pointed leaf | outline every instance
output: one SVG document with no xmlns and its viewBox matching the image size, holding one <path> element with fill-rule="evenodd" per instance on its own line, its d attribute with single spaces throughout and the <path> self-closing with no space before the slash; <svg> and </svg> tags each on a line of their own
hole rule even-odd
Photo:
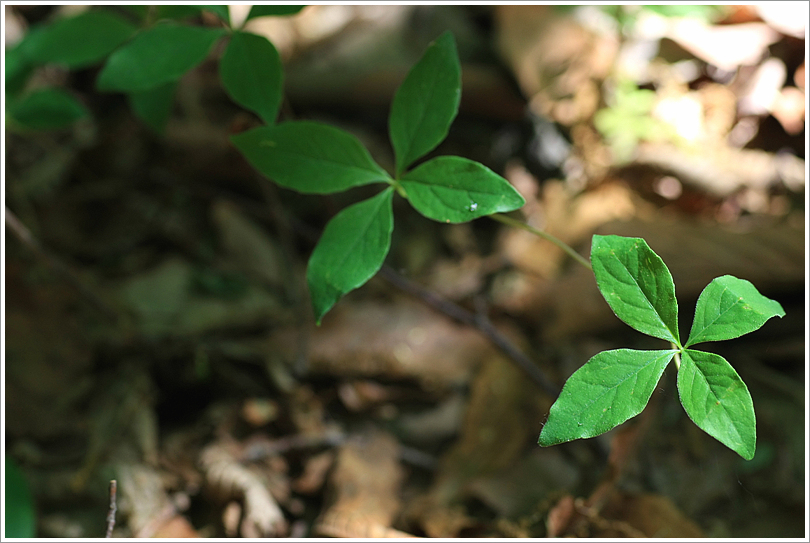
<svg viewBox="0 0 810 543">
<path fill-rule="evenodd" d="M 289 5 L 253 5 L 248 15 L 247 20 L 259 17 L 270 16 L 285 16 L 297 14 L 299 12 L 306 6 L 300 5 L 301 6 Z"/>
<path fill-rule="evenodd" d="M 230 137 L 232 141 L 253 167 L 280 185 L 304 193 L 330 193 L 342 191 L 355 186 L 389 180 L 388 174 L 374 162 L 367 150 L 354 136 L 331 126 L 313 122 L 303 121 L 258 128 Z"/>
<path fill-rule="evenodd" d="M 673 350 L 646 351 L 626 349 L 619 349 L 598 353 L 568 379 L 555 403 L 551 407 L 548 420 L 541 431 L 538 443 L 543 447 L 582 438 L 591 438 L 602 434 L 640 413 L 647 404 L 664 370 L 677 351 Z"/>
<path fill-rule="evenodd" d="M 155 26 L 140 33 L 131 41 L 111 54 L 98 78 L 97 84 L 98 90 L 107 91 L 137 92 L 145 91 L 176 80 L 204 60 L 213 43 L 227 31 L 218 29 L 184 26 L 175 23 L 167 22 Z"/>
<path fill-rule="evenodd" d="M 89 114 L 87 109 L 69 93 L 61 89 L 47 88 L 30 93 L 8 106 L 9 116 L 26 127 L 37 130 L 44 130 L 60 128 L 68 125 Z"/>
<path fill-rule="evenodd" d="M 320 324 L 321 319 L 340 297 L 364 284 L 379 271 L 389 250 L 393 225 L 392 198 L 394 189 L 388 188 L 376 196 L 346 208 L 330 220 L 312 254 L 307 269 L 307 276 L 316 322 Z"/>
<path fill-rule="evenodd" d="M 100 10 L 90 10 L 76 16 L 62 19 L 48 25 L 38 27 L 24 43 L 24 54 L 33 62 L 38 64 L 55 63 L 63 64 L 72 69 L 82 68 L 100 61 L 131 37 L 136 32 L 136 27 L 114 13 Z"/>
<path fill-rule="evenodd" d="M 236 103 L 256 113 L 266 124 L 274 124 L 282 98 L 282 64 L 278 53 L 272 43 L 265 38 L 251 33 L 234 32 L 220 63 L 220 77 L 227 92 Z"/>
<path fill-rule="evenodd" d="M 670 272 L 659 256 L 651 250 L 643 239 L 617 236 L 607 236 L 593 235 L 591 261 L 599 290 L 617 317 L 633 328 L 643 333 L 680 345 L 677 318 L 677 303 L 674 284 Z"/>
<path fill-rule="evenodd" d="M 408 173 L 402 178 L 401 183 L 411 204 L 424 216 L 437 221 L 451 223 L 460 223 L 498 212 L 507 212 L 520 208 L 526 202 L 508 181 L 477 162 L 463 158 L 452 156 L 441 156 L 424 163 Z"/>
<path fill-rule="evenodd" d="M 752 460 L 756 447 L 756 420 L 752 399 L 746 386 L 732 366 L 722 357 L 716 354 L 693 350 L 683 350 L 677 381 L 681 402 L 687 414 L 696 425 L 747 460 Z"/>
<path fill-rule="evenodd" d="M 395 153 L 397 175 L 401 174 L 410 164 L 436 147 L 446 136 L 450 126 L 457 113 L 461 94 L 461 69 L 453 35 L 449 32 L 445 32 L 430 45 L 418 63 L 413 67 L 396 93 L 392 103 L 389 121 L 389 134 Z"/>
<path fill-rule="evenodd" d="M 178 82 L 173 81 L 149 90 L 130 94 L 129 97 L 130 106 L 139 118 L 145 122 L 148 126 L 158 134 L 162 134 L 173 110 L 174 100 L 174 93 Z"/>
<path fill-rule="evenodd" d="M 779 303 L 762 295 L 749 281 L 726 275 L 715 279 L 703 290 L 698 299 L 693 324 L 686 347 L 702 342 L 732 339 L 759 329 L 766 321 L 775 316 L 783 317 L 785 312 Z"/>
</svg>

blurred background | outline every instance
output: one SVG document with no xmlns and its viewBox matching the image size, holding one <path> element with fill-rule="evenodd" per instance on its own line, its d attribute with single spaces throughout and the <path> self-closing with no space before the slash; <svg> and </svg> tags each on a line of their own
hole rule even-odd
<svg viewBox="0 0 810 543">
<path fill-rule="evenodd" d="M 552 244 L 486 219 L 459 225 L 439 225 L 395 201 L 396 227 L 386 272 L 346 297 L 315 328 L 304 278 L 307 259 L 329 217 L 369 192 L 363 188 L 329 196 L 301 195 L 276 186 L 251 169 L 227 138 L 262 123 L 232 102 L 219 84 L 217 67 L 225 42 L 218 42 L 203 63 L 180 79 L 166 124 L 159 131 L 138 119 L 123 96 L 94 89 L 101 64 L 72 71 L 58 65 L 39 66 L 16 84 L 15 93 L 56 86 L 82 105 L 78 115 L 45 127 L 26 123 L 25 110 L 5 108 L 5 450 L 6 536 L 99 537 L 106 533 L 110 479 L 117 479 L 116 537 L 405 537 L 806 537 L 806 41 L 807 3 L 777 2 L 741 6 L 504 6 L 308 6 L 292 16 L 252 19 L 245 28 L 272 41 L 285 64 L 285 93 L 279 121 L 309 119 L 332 124 L 357 135 L 381 165 L 393 169 L 386 119 L 394 91 L 431 41 L 449 28 L 458 45 L 463 77 L 461 109 L 446 141 L 430 155 L 453 154 L 479 161 L 510 181 L 528 201 L 515 216 L 558 237 L 587 257 L 593 233 L 643 237 L 669 267 L 675 280 L 683 332 L 688 331 L 698 294 L 712 279 L 725 273 L 746 279 L 785 308 L 786 316 L 741 339 L 702 346 L 727 358 L 749 387 L 757 414 L 757 455 L 748 463 L 693 425 L 678 402 L 674 371 L 669 367 L 645 412 L 601 437 L 541 449 L 535 441 L 564 380 L 601 349 L 663 347 L 615 319 L 589 274 Z M 5 5 L 5 60 L 33 29 L 87 9 L 106 10 L 137 24 L 139 11 L 120 6 Z M 484 332 L 483 322 L 545 374 L 553 390 L 538 387 Z M 191 24 L 222 26 L 215 14 L 191 8 L 164 15 Z M 478 327 L 453 320 L 448 304 L 460 306 Z M 234 25 L 247 17 L 248 6 L 229 6 Z"/>
</svg>

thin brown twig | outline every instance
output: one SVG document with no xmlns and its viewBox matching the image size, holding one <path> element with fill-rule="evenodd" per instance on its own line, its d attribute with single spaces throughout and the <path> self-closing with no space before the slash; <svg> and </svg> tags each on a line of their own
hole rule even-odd
<svg viewBox="0 0 810 543">
<path fill-rule="evenodd" d="M 559 394 L 559 390 L 538 366 L 493 325 L 483 311 L 475 314 L 440 296 L 436 293 L 404 277 L 387 266 L 383 266 L 379 272 L 380 276 L 396 287 L 416 297 L 435 309 L 460 322 L 475 328 L 484 335 L 505 354 L 539 386 L 550 395 L 555 396 Z"/>
<path fill-rule="evenodd" d="M 63 277 L 99 310 L 116 322 L 119 314 L 107 304 L 94 292 L 64 263 L 44 248 L 25 225 L 21 223 L 15 214 L 6 207 L 5 212 L 5 224 L 14 235 L 38 257 Z"/>
<path fill-rule="evenodd" d="M 115 518 L 117 510 L 117 481 L 114 479 L 110 481 L 109 488 L 110 503 L 107 518 L 106 538 L 111 538 L 116 519 Z"/>
</svg>

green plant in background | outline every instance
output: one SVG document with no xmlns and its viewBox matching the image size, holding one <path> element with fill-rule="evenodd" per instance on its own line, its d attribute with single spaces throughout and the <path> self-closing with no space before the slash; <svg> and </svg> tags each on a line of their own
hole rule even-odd
<svg viewBox="0 0 810 543">
<path fill-rule="evenodd" d="M 670 125 L 652 116 L 652 112 L 655 105 L 656 97 L 655 91 L 647 89 L 640 89 L 629 79 L 620 79 L 616 86 L 610 105 L 596 112 L 593 121 L 596 128 L 606 140 L 617 162 L 622 163 L 630 159 L 639 141 L 664 141 L 676 139 L 677 135 Z"/>
<path fill-rule="evenodd" d="M 638 331 L 670 342 L 673 348 L 653 351 L 622 349 L 601 352 L 593 357 L 568 379 L 539 437 L 539 443 L 544 446 L 600 435 L 640 413 L 648 402 L 667 365 L 674 360 L 678 371 L 677 384 L 681 402 L 686 412 L 696 425 L 747 460 L 753 459 L 756 445 L 756 424 L 753 403 L 747 388 L 731 365 L 721 356 L 689 348 L 698 343 L 731 339 L 756 330 L 772 317 L 785 315 L 780 304 L 761 295 L 750 282 L 728 275 L 714 279 L 699 296 L 692 327 L 687 341 L 682 345 L 678 330 L 678 310 L 674 284 L 669 271 L 659 256 L 651 250 L 643 239 L 595 235 L 592 242 L 591 261 L 599 290 L 617 317 Z"/>
<path fill-rule="evenodd" d="M 749 282 L 726 275 L 710 282 L 698 300 L 694 322 L 686 344 L 680 342 L 674 284 L 667 267 L 642 239 L 594 235 L 590 265 L 571 248 L 547 234 L 500 213 L 516 210 L 526 202 L 507 180 L 477 162 L 462 157 L 438 156 L 414 165 L 444 140 L 460 106 L 461 68 L 453 36 L 446 32 L 432 43 L 397 90 L 389 113 L 389 135 L 396 158 L 393 175 L 378 165 L 356 137 L 331 125 L 308 121 L 275 122 L 281 101 L 283 74 L 278 52 L 265 38 L 231 27 L 226 6 L 133 6 L 133 12 L 145 26 L 139 30 L 116 14 L 93 11 L 34 29 L 5 59 L 10 115 L 20 124 L 42 129 L 80 117 L 85 111 L 69 94 L 52 89 L 61 99 L 25 92 L 25 79 L 36 65 L 55 62 L 75 69 L 108 58 L 96 82 L 100 90 L 126 92 L 135 113 L 156 130 L 162 130 L 170 114 L 176 81 L 204 59 L 215 42 L 226 36 L 230 39 L 220 60 L 219 75 L 224 88 L 236 103 L 258 115 L 266 125 L 230 138 L 252 166 L 281 186 L 308 194 L 329 194 L 364 185 L 382 184 L 382 191 L 337 213 L 328 223 L 309 260 L 306 276 L 317 323 L 342 296 L 366 283 L 380 269 L 390 249 L 394 221 L 393 198 L 398 194 L 426 218 L 445 223 L 461 223 L 485 216 L 549 239 L 594 273 L 599 289 L 618 318 L 637 330 L 670 343 L 670 349 L 647 351 L 624 349 L 600 352 L 570 377 L 553 407 L 538 440 L 542 446 L 600 435 L 642 411 L 669 362 L 676 361 L 680 399 L 689 417 L 702 429 L 748 460 L 753 457 L 756 443 L 755 415 L 750 393 L 733 368 L 720 356 L 690 348 L 697 343 L 735 338 L 758 329 L 771 317 L 785 315 L 779 304 L 762 296 Z M 599 112 L 594 122 L 620 153 L 633 148 L 638 140 L 662 134 L 649 115 L 654 95 L 627 82 L 617 89 L 614 107 Z M 199 14 L 201 8 L 217 14 L 225 28 L 190 27 L 175 20 Z M 302 6 L 253 6 L 247 18 L 298 13 Z"/>
<path fill-rule="evenodd" d="M 125 93 L 133 110 L 146 124 L 159 133 L 164 130 L 172 109 L 175 88 L 179 79 L 203 61 L 215 42 L 227 35 L 230 39 L 220 64 L 220 75 L 224 88 L 237 104 L 257 113 L 266 122 L 274 122 L 282 94 L 282 67 L 277 51 L 266 38 L 231 27 L 228 6 L 167 6 L 128 6 L 129 14 L 139 20 L 140 27 L 121 14 L 103 9 L 92 9 L 78 15 L 35 26 L 16 47 L 6 52 L 6 74 L 7 110 L 10 126 L 31 129 L 50 129 L 66 126 L 89 114 L 86 109 L 73 95 L 62 89 L 54 88 L 27 90 L 26 85 L 33 70 L 44 65 L 60 65 L 72 70 L 89 67 L 105 61 L 96 83 L 99 91 Z M 304 6 L 253 6 L 246 20 L 264 16 L 289 15 L 299 12 Z M 226 28 L 213 28 L 183 24 L 182 19 L 199 15 L 202 10 L 214 13 Z"/>
<path fill-rule="evenodd" d="M 35 536 L 35 515 L 33 499 L 27 482 L 23 474 L 13 459 L 6 455 L 5 464 L 5 516 L 4 523 L 6 536 L 12 538 L 31 538 Z"/>
</svg>

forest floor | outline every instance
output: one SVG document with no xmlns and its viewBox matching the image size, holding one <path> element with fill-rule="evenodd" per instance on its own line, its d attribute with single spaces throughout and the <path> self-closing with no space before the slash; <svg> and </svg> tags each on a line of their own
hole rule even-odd
<svg viewBox="0 0 810 543">
<path fill-rule="evenodd" d="M 674 368 L 668 368 L 644 413 L 600 437 L 541 449 L 536 438 L 564 380 L 596 353 L 609 348 L 662 348 L 618 321 L 602 298 L 590 273 L 549 243 L 486 218 L 460 225 L 439 225 L 396 203 L 393 248 L 382 273 L 340 301 L 316 328 L 304 280 L 307 259 L 328 219 L 368 189 L 327 196 L 302 195 L 277 187 L 251 169 L 227 138 L 260 123 L 230 101 L 217 81 L 217 52 L 180 82 L 175 111 L 162 137 L 138 122 L 122 97 L 93 91 L 97 68 L 64 75 L 63 83 L 84 99 L 94 117 L 63 131 L 6 134 L 5 357 L 5 447 L 29 482 L 36 506 L 38 537 L 100 537 L 106 529 L 109 480 L 117 480 L 117 537 L 159 537 L 799 537 L 806 536 L 806 277 L 804 40 L 775 18 L 750 8 L 728 9 L 709 24 L 635 9 L 620 34 L 617 19 L 595 8 L 561 10 L 550 6 L 310 6 L 294 17 L 256 20 L 255 32 L 267 33 L 285 60 L 286 93 L 281 118 L 328 121 L 358 136 L 382 165 L 393 163 L 385 122 L 395 88 L 432 38 L 451 28 L 458 43 L 464 81 L 461 110 L 447 140 L 434 152 L 476 159 L 508 179 L 528 201 L 514 216 L 555 235 L 587 257 L 593 233 L 643 237 L 673 272 L 684 327 L 700 292 L 715 277 L 728 274 L 747 279 L 784 307 L 787 315 L 742 338 L 706 347 L 728 359 L 749 387 L 757 415 L 757 454 L 748 462 L 694 426 L 678 402 Z M 541 387 L 515 363 L 524 356 L 551 384 Z M 16 13 L 23 28 L 33 11 Z"/>
</svg>

